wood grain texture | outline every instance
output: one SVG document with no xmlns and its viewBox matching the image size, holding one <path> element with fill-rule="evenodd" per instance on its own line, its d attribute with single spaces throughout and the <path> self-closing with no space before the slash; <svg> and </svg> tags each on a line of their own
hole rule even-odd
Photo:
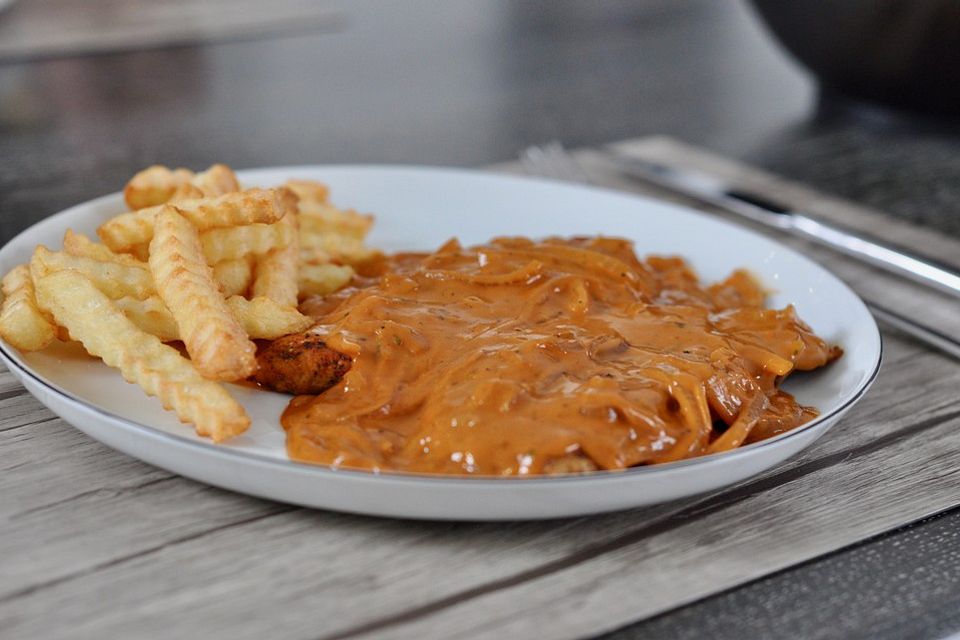
<svg viewBox="0 0 960 640">
<path fill-rule="evenodd" d="M 887 333 L 885 364 L 874 388 L 838 426 L 806 452 L 762 477 L 718 493 L 650 508 L 596 517 L 533 523 L 496 524 L 407 522 L 306 510 L 232 494 L 179 478 L 112 451 L 66 425 L 24 393 L 8 372 L 0 373 L 0 627 L 5 638 L 64 637 L 132 637 L 179 638 L 203 631 L 208 638 L 497 637 L 573 638 L 609 630 L 823 554 L 960 503 L 960 366 L 893 333 Z M 928 318 L 949 324 L 955 314 L 937 295 L 926 301 L 912 284 L 887 282 L 874 293 L 922 305 Z M 815 257 L 860 287 L 874 286 L 875 273 L 824 253 Z M 599 180 L 627 188 L 594 156 L 583 159 Z M 661 157 L 709 159 L 682 147 L 659 141 Z M 847 221 L 849 206 L 832 202 L 822 213 Z M 945 259 L 955 254 L 960 243 L 936 238 Z M 919 233 L 910 242 L 933 242 Z"/>
</svg>

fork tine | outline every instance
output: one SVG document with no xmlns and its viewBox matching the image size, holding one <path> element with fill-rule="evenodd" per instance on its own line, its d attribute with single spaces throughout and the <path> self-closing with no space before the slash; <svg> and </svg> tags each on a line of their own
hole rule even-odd
<svg viewBox="0 0 960 640">
<path fill-rule="evenodd" d="M 519 158 L 522 165 L 528 174 L 550 177 L 554 177 L 551 169 L 545 159 L 545 155 L 542 148 L 534 145 L 528 147 L 521 151 Z"/>
<path fill-rule="evenodd" d="M 553 174 L 560 180 L 569 181 L 573 179 L 567 162 L 564 156 L 564 151 L 562 146 L 558 141 L 554 140 L 545 145 L 542 149 L 544 155 L 544 159 L 550 168 Z"/>
<path fill-rule="evenodd" d="M 528 173 L 539 175 L 565 181 L 589 184 L 592 180 L 576 160 L 563 146 L 559 141 L 554 140 L 542 146 L 531 146 L 521 152 L 520 159 Z"/>
</svg>

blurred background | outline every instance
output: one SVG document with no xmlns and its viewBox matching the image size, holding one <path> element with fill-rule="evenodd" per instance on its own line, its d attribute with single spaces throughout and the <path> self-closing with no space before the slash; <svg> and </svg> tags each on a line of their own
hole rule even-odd
<svg viewBox="0 0 960 640">
<path fill-rule="evenodd" d="M 670 135 L 949 233 L 960 233 L 960 145 L 956 118 L 960 105 L 960 4 L 952 0 L 737 1 L 695 0 L 313 0 L 0 0 L 0 233 L 5 241 L 34 221 L 71 204 L 117 189 L 134 170 L 155 162 L 199 168 L 220 160 L 238 168 L 297 163 L 395 162 L 473 166 L 512 159 L 525 146 L 557 138 L 572 148 L 655 134 Z"/>
</svg>

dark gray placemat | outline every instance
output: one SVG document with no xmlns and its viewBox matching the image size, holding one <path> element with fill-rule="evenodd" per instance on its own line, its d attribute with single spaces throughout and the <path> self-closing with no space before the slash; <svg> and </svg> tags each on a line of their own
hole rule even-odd
<svg viewBox="0 0 960 640">
<path fill-rule="evenodd" d="M 739 640 L 745 638 L 774 638 L 786 636 L 814 640 L 899 640 L 905 638 L 946 638 L 960 629 L 960 511 L 953 510 L 876 540 L 841 551 L 684 608 L 607 634 L 602 640 L 644 640 L 662 638 L 677 640 Z"/>
</svg>

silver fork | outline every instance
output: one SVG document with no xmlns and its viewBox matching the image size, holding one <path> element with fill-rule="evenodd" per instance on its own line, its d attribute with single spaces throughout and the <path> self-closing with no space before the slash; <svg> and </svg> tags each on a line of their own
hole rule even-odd
<svg viewBox="0 0 960 640">
<path fill-rule="evenodd" d="M 595 183 L 573 155 L 568 152 L 559 141 L 552 141 L 544 145 L 527 147 L 518 155 L 523 167 L 528 174 L 558 180 L 589 185 Z M 861 297 L 876 319 L 913 337 L 919 341 L 956 359 L 960 359 L 960 342 L 937 330 L 917 322 L 875 302 Z"/>
<path fill-rule="evenodd" d="M 592 180 L 576 159 L 564 149 L 563 145 L 558 141 L 554 140 L 542 146 L 529 146 L 520 153 L 520 159 L 526 171 L 531 174 L 571 182 L 585 184 L 591 184 Z"/>
</svg>

